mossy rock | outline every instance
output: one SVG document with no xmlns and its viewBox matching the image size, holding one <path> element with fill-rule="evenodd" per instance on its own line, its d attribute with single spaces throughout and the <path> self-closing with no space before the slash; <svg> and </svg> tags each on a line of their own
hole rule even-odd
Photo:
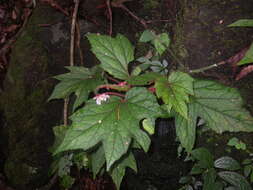
<svg viewBox="0 0 253 190">
<path fill-rule="evenodd" d="M 51 77 L 56 71 L 51 70 L 53 67 L 50 61 L 50 55 L 41 40 L 40 36 L 43 29 L 37 25 L 50 21 L 50 7 L 37 6 L 32 15 L 23 33 L 15 44 L 12 50 L 10 64 L 4 85 L 4 90 L 0 98 L 0 108 L 5 119 L 5 127 L 2 131 L 4 138 L 0 137 L 4 142 L 4 155 L 6 159 L 4 169 L 9 182 L 18 189 L 34 189 L 45 183 L 48 177 L 47 173 L 51 158 L 50 154 L 47 150 L 52 143 L 53 137 L 52 128 L 60 118 L 61 112 L 58 103 L 48 103 L 47 100 L 51 92 L 53 85 Z"/>
</svg>

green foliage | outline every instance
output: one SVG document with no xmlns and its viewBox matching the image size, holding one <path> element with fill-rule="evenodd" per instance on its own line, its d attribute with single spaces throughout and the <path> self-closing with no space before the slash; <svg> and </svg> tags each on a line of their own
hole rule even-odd
<svg viewBox="0 0 253 190">
<path fill-rule="evenodd" d="M 189 103 L 189 95 L 193 95 L 194 94 L 193 89 L 193 78 L 188 75 L 188 74 L 181 72 L 172 72 L 169 76 L 168 78 L 164 77 L 159 77 L 161 78 L 156 79 L 155 83 L 156 93 L 158 98 L 162 98 L 163 102 L 167 105 L 166 106 L 169 113 L 172 108 L 182 116 L 187 119 L 188 117 L 188 112 L 187 103 Z"/>
<path fill-rule="evenodd" d="M 240 190 L 250 190 L 252 189 L 250 185 L 246 179 L 241 175 L 235 172 L 229 171 L 218 172 L 219 177 L 220 177 L 227 182 Z"/>
<path fill-rule="evenodd" d="M 49 100 L 56 99 L 60 99 L 68 97 L 70 94 L 75 93 L 76 99 L 73 108 L 74 110 L 88 99 L 88 94 L 94 90 L 99 85 L 103 83 L 102 77 L 101 74 L 101 70 L 97 67 L 90 69 L 82 67 L 73 66 L 71 67 L 65 67 L 71 72 L 67 73 L 56 76 L 54 77 L 61 82 L 55 86 L 55 88 L 53 92 L 49 98 Z"/>
<path fill-rule="evenodd" d="M 169 46 L 171 41 L 167 33 L 163 33 L 158 35 L 154 32 L 149 30 L 145 30 L 142 34 L 139 41 L 142 42 L 151 42 L 151 43 L 155 48 L 159 55 L 162 55 L 166 50 Z"/>
<path fill-rule="evenodd" d="M 205 168 L 209 169 L 213 167 L 214 163 L 212 162 L 214 162 L 212 154 L 206 149 L 204 148 L 200 148 L 193 150 L 191 153 L 191 154 L 194 159 L 198 160 L 198 164 L 201 168 Z"/>
<path fill-rule="evenodd" d="M 117 189 L 121 188 L 120 187 L 121 182 L 125 173 L 126 167 L 128 167 L 132 169 L 136 172 L 137 172 L 137 168 L 135 159 L 132 153 L 129 153 L 123 157 L 118 164 L 113 167 L 110 173 L 114 182 L 115 182 Z"/>
<path fill-rule="evenodd" d="M 101 142 L 105 153 L 107 167 L 107 171 L 111 168 L 112 164 L 123 156 L 127 152 L 132 139 L 136 140 L 146 152 L 148 150 L 150 142 L 149 136 L 139 128 L 139 121 L 145 118 L 157 118 L 160 114 L 160 108 L 154 95 L 149 92 L 144 88 L 133 88 L 126 93 L 126 97 L 124 101 L 117 97 L 113 97 L 107 102 L 99 106 L 96 103 L 94 99 L 87 102 L 86 106 L 78 110 L 71 118 L 73 122 L 71 127 L 67 132 L 61 146 L 56 150 L 55 154 L 66 150 L 82 149 L 87 150 L 93 147 Z"/>
<path fill-rule="evenodd" d="M 250 47 L 247 51 L 243 58 L 236 64 L 238 65 L 243 65 L 251 63 L 253 63 L 253 42 Z"/>
<path fill-rule="evenodd" d="M 253 120 L 250 114 L 244 107 L 243 101 L 239 93 L 236 89 L 225 86 L 213 81 L 201 80 L 195 80 L 194 85 L 194 95 L 191 100 L 189 106 L 193 106 L 193 108 L 198 116 L 205 120 L 207 127 L 219 133 L 226 131 L 235 132 L 241 131 L 245 131 L 249 132 L 253 130 Z"/>
<path fill-rule="evenodd" d="M 214 162 L 214 166 L 217 168 L 230 170 L 234 171 L 232 170 L 237 170 L 241 168 L 240 164 L 237 161 L 230 157 L 229 157 L 226 156 L 222 157 L 218 159 Z"/>
<path fill-rule="evenodd" d="M 242 166 L 243 164 L 243 169 L 244 177 L 249 178 L 250 182 L 253 183 L 253 163 L 252 159 L 245 159 L 244 161 L 243 159 Z"/>
<path fill-rule="evenodd" d="M 148 58 L 143 56 L 137 60 L 139 64 L 134 66 L 130 65 L 134 58 L 134 48 L 125 36 L 118 35 L 114 38 L 104 35 L 90 34 L 86 36 L 91 44 L 92 51 L 100 61 L 100 65 L 92 68 L 76 67 L 67 67 L 71 72 L 54 77 L 59 81 L 49 99 L 59 99 L 68 97 L 75 92 L 76 98 L 74 105 L 74 112 L 70 117 L 71 122 L 70 126 L 59 126 L 54 128 L 55 136 L 55 143 L 51 149 L 55 160 L 52 167 L 52 172 L 59 175 L 66 187 L 74 182 L 70 175 L 70 167 L 74 165 L 79 169 L 89 168 L 94 178 L 98 175 L 108 172 L 119 190 L 127 166 L 137 172 L 136 162 L 132 150 L 136 148 L 148 151 L 150 144 L 150 137 L 155 131 L 155 122 L 157 118 L 175 117 L 176 133 L 181 145 L 197 162 L 192 169 L 191 175 L 203 174 L 204 184 L 204 189 L 209 190 L 210 186 L 217 189 L 221 189 L 222 185 L 217 178 L 226 175 L 217 173 L 216 169 L 237 170 L 239 166 L 233 158 L 223 157 L 215 161 L 212 156 L 207 150 L 202 148 L 193 150 L 196 136 L 197 122 L 200 118 L 205 121 L 204 127 L 220 133 L 226 131 L 236 132 L 241 131 L 253 132 L 253 120 L 249 113 L 243 106 L 243 102 L 237 90 L 212 81 L 195 79 L 185 72 L 179 71 L 169 71 L 167 61 L 159 61 L 153 57 L 164 53 L 170 42 L 168 35 L 164 33 L 158 35 L 150 31 L 144 31 L 140 41 L 150 42 L 154 47 L 157 53 Z M 245 166 L 245 174 L 253 176 L 252 166 Z M 190 189 L 192 186 L 187 182 L 186 188 Z M 194 179 L 190 177 L 191 184 Z"/>
<path fill-rule="evenodd" d="M 134 76 L 127 80 L 127 82 L 131 85 L 141 86 L 146 85 L 152 84 L 156 79 L 161 77 L 163 76 L 159 74 L 154 72 L 148 72 L 150 73 L 146 73 L 136 76 Z"/>
<path fill-rule="evenodd" d="M 253 27 L 253 19 L 242 19 L 238 20 L 235 22 L 227 26 L 232 27 Z"/>
<path fill-rule="evenodd" d="M 54 160 L 52 164 L 51 165 L 51 169 L 49 173 L 49 175 L 53 175 L 53 173 L 57 173 L 57 174 L 60 178 L 60 184 L 64 189 L 69 188 L 74 184 L 75 178 L 70 177 L 70 171 L 72 166 L 75 164 L 80 171 L 83 168 L 87 168 L 88 166 L 88 158 L 86 153 L 84 152 L 78 152 L 74 153 L 67 153 L 54 156 Z M 55 126 L 53 129 L 55 137 L 55 140 L 53 146 L 49 148 L 49 152 L 54 152 L 61 144 L 65 136 L 68 126 L 60 125 L 62 126 Z"/>
<path fill-rule="evenodd" d="M 165 59 L 163 61 L 155 60 L 157 59 L 151 60 L 149 58 L 145 57 L 141 57 L 136 60 L 141 63 L 142 63 L 141 65 L 137 66 L 138 70 L 143 71 L 147 71 L 145 70 L 150 69 L 154 72 L 159 73 L 165 75 L 168 73 L 168 68 L 166 68 L 170 65 L 169 64 Z"/>
<path fill-rule="evenodd" d="M 190 117 L 187 119 L 178 115 L 175 116 L 176 132 L 182 145 L 189 153 L 193 147 L 195 141 L 196 131 L 196 122 L 198 117 L 202 118 L 205 122 L 205 126 L 219 133 L 226 131 L 236 132 L 241 131 L 252 131 L 253 127 L 253 122 L 252 118 L 250 114 L 243 106 L 243 101 L 239 93 L 236 89 L 225 86 L 213 81 L 195 79 L 193 91 L 194 91 L 194 96 L 191 96 L 190 101 L 187 106 Z"/>
<path fill-rule="evenodd" d="M 253 63 L 253 44 L 251 44 L 250 48 L 249 48 L 244 56 L 237 64 L 238 65 L 243 65 L 251 63 Z M 230 27 L 253 27 L 253 19 L 241 19 L 227 26 Z"/>
<path fill-rule="evenodd" d="M 196 129 L 197 115 L 195 111 L 193 106 L 188 106 L 188 119 L 186 119 L 180 115 L 178 113 L 175 117 L 176 134 L 179 139 L 180 142 L 182 147 L 185 148 L 186 151 L 189 152 L 193 149 L 195 143 L 196 133 Z"/>
<path fill-rule="evenodd" d="M 242 142 L 242 141 L 235 137 L 234 137 L 232 138 L 231 138 L 227 144 L 227 145 L 232 146 L 234 146 L 236 149 L 241 150 L 239 149 L 243 150 L 246 150 L 246 144 Z"/>
<path fill-rule="evenodd" d="M 134 49 L 133 47 L 127 38 L 122 35 L 117 35 L 116 38 L 112 38 L 108 36 L 96 34 L 88 34 L 87 36 L 92 48 L 92 51 L 100 61 L 101 63 L 101 67 L 106 71 L 115 77 L 123 80 L 128 78 L 129 77 L 128 66 L 129 63 L 134 60 Z"/>
<path fill-rule="evenodd" d="M 148 119 L 144 119 L 142 122 L 143 129 L 149 133 L 147 134 L 153 135 L 155 132 L 155 119 L 153 118 L 146 118 Z"/>
<path fill-rule="evenodd" d="M 201 183 L 203 186 L 203 190 L 218 190 L 229 189 L 246 190 L 250 190 L 252 189 L 249 183 L 246 178 L 246 174 L 245 177 L 238 172 L 242 169 L 238 161 L 230 157 L 226 156 L 219 158 L 214 161 L 212 154 L 205 148 L 199 148 L 191 151 L 191 160 L 197 161 L 191 170 L 190 175 L 182 177 L 179 182 L 186 185 L 182 189 L 190 188 L 196 185 L 196 181 L 194 176 L 201 175 L 202 182 Z M 252 169 L 247 169 L 247 175 L 249 175 Z M 220 169 L 225 170 L 227 171 L 220 171 Z M 245 173 L 246 168 L 243 172 Z"/>
<path fill-rule="evenodd" d="M 65 189 L 67 189 L 71 187 L 74 183 L 75 179 L 68 175 L 65 175 L 61 177 L 60 182 L 60 186 L 64 188 Z"/>
</svg>

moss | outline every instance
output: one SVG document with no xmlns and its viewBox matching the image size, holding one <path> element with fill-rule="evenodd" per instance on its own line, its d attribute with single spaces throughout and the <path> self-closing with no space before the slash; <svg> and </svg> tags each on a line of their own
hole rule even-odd
<svg viewBox="0 0 253 190">
<path fill-rule="evenodd" d="M 187 59 L 188 55 L 189 57 L 188 51 L 185 46 L 184 44 L 185 38 L 182 28 L 183 28 L 183 15 L 186 10 L 187 12 L 187 9 L 185 9 L 185 0 L 181 0 L 180 3 L 181 8 L 178 12 L 176 20 L 177 20 L 176 25 L 175 25 L 173 33 L 174 33 L 173 40 L 173 42 L 171 46 L 172 50 L 176 55 L 178 59 L 182 62 Z"/>
<path fill-rule="evenodd" d="M 7 160 L 5 164 L 5 173 L 11 183 L 19 189 L 35 189 L 36 185 L 43 183 L 43 182 L 47 176 L 48 159 L 49 160 L 47 148 L 50 135 L 49 128 L 45 128 L 46 125 L 45 120 L 48 106 L 46 101 L 49 95 L 52 84 L 47 80 L 48 76 L 48 70 L 49 60 L 47 51 L 44 47 L 40 38 L 42 28 L 37 25 L 46 22 L 50 20 L 46 7 L 38 6 L 34 11 L 22 36 L 17 41 L 12 51 L 11 61 L 4 85 L 6 89 L 0 98 L 0 106 L 3 111 L 7 123 L 7 127 L 3 133 L 7 135 L 6 150 L 6 154 Z M 43 170 L 39 170 L 39 172 L 34 172 L 37 168 L 43 168 Z M 40 181 L 33 181 L 36 179 L 40 179 Z"/>
<path fill-rule="evenodd" d="M 25 186 L 29 183 L 29 179 L 30 179 L 32 175 L 31 174 L 29 171 L 30 171 L 29 166 L 28 166 L 25 164 L 20 163 L 16 163 L 12 160 L 7 160 L 5 164 L 5 169 L 4 169 L 7 176 L 11 176 L 13 177 L 9 178 L 11 184 L 13 184 L 15 186 L 22 187 L 20 188 L 25 188 Z"/>
</svg>

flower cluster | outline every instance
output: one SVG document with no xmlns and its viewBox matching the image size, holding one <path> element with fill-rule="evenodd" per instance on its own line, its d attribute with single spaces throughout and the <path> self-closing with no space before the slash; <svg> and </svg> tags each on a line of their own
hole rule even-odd
<svg viewBox="0 0 253 190">
<path fill-rule="evenodd" d="M 104 101 L 105 101 L 111 97 L 107 94 L 103 93 L 103 94 L 96 95 L 93 99 L 97 100 L 96 101 L 96 104 L 99 105 L 101 105 L 101 102 Z"/>
</svg>

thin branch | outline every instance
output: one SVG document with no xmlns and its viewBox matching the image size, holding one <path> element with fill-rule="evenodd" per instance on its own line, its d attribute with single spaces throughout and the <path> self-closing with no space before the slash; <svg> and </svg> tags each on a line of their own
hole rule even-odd
<svg viewBox="0 0 253 190">
<path fill-rule="evenodd" d="M 74 48 L 75 36 L 76 20 L 77 15 L 78 11 L 79 4 L 79 0 L 74 0 L 75 4 L 74 11 L 72 17 L 71 32 L 70 49 L 70 66 L 74 66 Z M 64 125 L 67 126 L 68 124 L 68 103 L 69 101 L 67 97 L 64 101 Z"/>
<path fill-rule="evenodd" d="M 121 8 L 125 11 L 131 16 L 143 25 L 143 26 L 146 30 L 148 28 L 147 25 L 146 21 L 141 18 L 138 17 L 125 6 L 126 5 L 121 4 L 117 4 L 117 6 L 115 6 Z"/>
<path fill-rule="evenodd" d="M 161 19 L 159 20 L 152 20 L 146 21 L 147 24 L 159 22 L 172 22 L 172 19 Z"/>
<path fill-rule="evenodd" d="M 105 74 L 105 77 L 110 80 L 116 83 L 120 83 L 122 82 L 112 77 L 107 74 Z"/>
<path fill-rule="evenodd" d="M 65 98 L 64 101 L 64 108 L 63 112 L 64 120 L 64 126 L 67 126 L 68 124 L 68 108 L 69 98 Z"/>
<path fill-rule="evenodd" d="M 105 85 L 100 85 L 94 90 L 97 92 L 101 89 L 105 89 L 109 90 L 110 89 L 120 91 L 128 91 L 131 87 L 132 86 L 125 84 L 121 85 L 117 84 L 119 85 L 115 84 L 103 84 Z"/>
<path fill-rule="evenodd" d="M 227 61 L 221 61 L 221 62 L 210 65 L 202 68 L 191 70 L 188 72 L 193 73 L 198 73 L 203 72 L 208 70 L 219 66 L 227 63 Z"/>
<path fill-rule="evenodd" d="M 169 47 L 168 49 L 167 49 L 170 54 L 173 58 L 178 64 L 180 67 L 184 68 L 184 65 L 183 64 L 174 53 Z"/>
<path fill-rule="evenodd" d="M 70 50 L 70 66 L 74 66 L 74 46 L 75 36 L 76 20 L 78 10 L 79 4 L 79 0 L 73 0 L 75 1 L 75 5 L 74 10 L 72 17 L 71 32 Z"/>
<path fill-rule="evenodd" d="M 25 8 L 26 13 L 25 11 L 25 17 L 22 25 L 18 32 L 12 37 L 9 39 L 7 43 L 5 43 L 5 44 L 0 50 L 0 55 L 2 55 L 8 52 L 8 51 L 16 41 L 18 38 L 23 32 L 30 16 L 32 11 L 31 10 L 27 8 L 26 10 Z"/>
<path fill-rule="evenodd" d="M 109 13 L 109 19 L 110 25 L 109 34 L 111 37 L 112 33 L 112 13 L 110 0 L 107 0 L 106 2 L 108 11 Z"/>
<path fill-rule="evenodd" d="M 81 65 L 84 65 L 84 58 L 82 50 L 80 44 L 81 37 L 80 32 L 80 25 L 77 19 L 76 26 L 76 33 L 77 35 L 76 44 L 79 51 L 80 61 Z"/>
<path fill-rule="evenodd" d="M 52 8 L 54 8 L 62 13 L 67 16 L 69 16 L 69 15 L 68 11 L 64 9 L 54 0 L 40 0 L 41 3 L 45 3 L 49 4 Z"/>
<path fill-rule="evenodd" d="M 119 97 L 123 97 L 124 99 L 125 95 L 120 93 L 114 92 L 106 92 L 103 94 L 109 95 L 118 96 Z"/>
</svg>

